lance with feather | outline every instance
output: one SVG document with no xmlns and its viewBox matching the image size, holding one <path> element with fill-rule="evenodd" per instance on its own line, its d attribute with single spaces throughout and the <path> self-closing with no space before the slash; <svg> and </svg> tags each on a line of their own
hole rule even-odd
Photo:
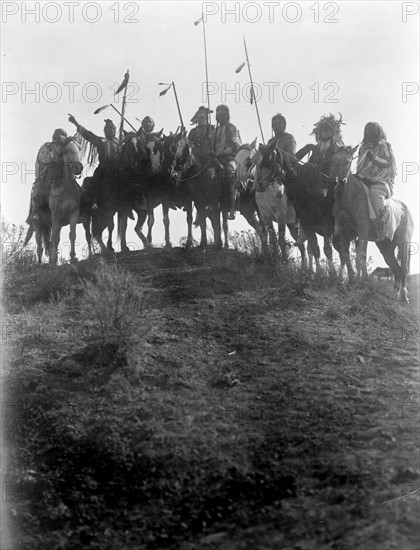
<svg viewBox="0 0 420 550">
<path fill-rule="evenodd" d="M 129 70 L 126 71 L 123 81 L 119 87 L 116 91 L 114 95 L 115 95 L 119 94 L 123 89 L 124 91 L 121 113 L 121 119 L 119 131 L 119 146 L 121 149 L 122 145 L 122 140 L 124 120 L 126 101 L 126 96 L 127 88 L 129 80 Z"/>
<path fill-rule="evenodd" d="M 209 88 L 208 67 L 207 57 L 207 53 L 206 34 L 204 17 L 203 6 L 202 9 L 202 14 L 201 18 L 194 22 L 195 26 L 199 25 L 200 22 L 202 22 L 203 34 L 204 47 L 205 61 L 206 84 L 206 91 L 207 103 L 209 114 L 208 113 L 209 118 L 209 122 L 211 125 L 211 116 Z"/>
<path fill-rule="evenodd" d="M 263 143 L 265 146 L 265 141 L 262 128 L 258 107 L 256 95 L 255 95 L 253 82 L 250 65 L 245 36 L 243 36 L 244 46 L 246 57 L 246 61 L 241 64 L 236 70 L 235 72 L 238 73 L 242 70 L 246 62 L 248 69 L 251 87 L 250 92 L 250 104 L 254 103 L 255 105 L 258 122 L 262 138 Z"/>
<path fill-rule="evenodd" d="M 137 131 L 135 127 L 124 117 L 123 116 L 121 112 L 112 104 L 108 104 L 99 108 L 94 111 L 94 114 L 98 114 L 104 110 L 110 107 L 111 107 L 115 110 L 118 115 L 122 117 L 125 122 L 137 133 Z"/>
<path fill-rule="evenodd" d="M 159 94 L 159 96 L 163 96 L 167 93 L 170 88 L 173 88 L 176 103 L 179 116 L 181 125 L 181 131 L 184 132 L 186 130 L 184 125 L 181 112 L 178 98 L 174 81 L 173 80 L 170 84 L 168 83 L 159 83 L 159 85 L 163 85 L 168 86 L 165 90 L 162 90 Z"/>
</svg>

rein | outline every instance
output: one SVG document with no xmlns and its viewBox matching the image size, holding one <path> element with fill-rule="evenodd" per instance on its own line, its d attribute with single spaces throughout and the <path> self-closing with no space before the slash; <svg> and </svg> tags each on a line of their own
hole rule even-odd
<svg viewBox="0 0 420 550">
<path fill-rule="evenodd" d="M 204 165 L 202 169 L 198 172 L 192 176 L 191 176 L 187 178 L 181 178 L 175 181 L 177 182 L 177 183 L 185 181 L 187 181 L 196 177 L 202 173 L 207 165 L 208 164 Z"/>
</svg>

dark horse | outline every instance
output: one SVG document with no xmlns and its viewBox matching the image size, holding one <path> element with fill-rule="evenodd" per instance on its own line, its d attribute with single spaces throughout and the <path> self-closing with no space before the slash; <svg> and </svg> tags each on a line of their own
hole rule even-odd
<svg viewBox="0 0 420 550">
<path fill-rule="evenodd" d="M 370 222 L 367 198 L 361 180 L 356 176 L 350 175 L 347 180 L 343 180 L 336 186 L 334 212 L 336 223 L 336 231 L 339 235 L 340 243 L 340 254 L 342 261 L 347 267 L 348 275 L 350 280 L 355 279 L 355 273 L 352 267 L 349 254 L 349 245 L 351 240 L 356 240 L 356 261 L 357 275 L 361 276 L 364 281 L 367 277 L 366 257 L 368 241 L 375 241 L 376 233 Z M 396 207 L 398 221 L 392 240 L 388 238 L 376 244 L 395 278 L 395 286 L 398 291 L 398 296 L 401 301 L 408 302 L 406 283 L 406 276 L 409 271 L 411 240 L 414 229 L 413 219 L 406 205 L 400 201 L 390 199 Z M 396 247 L 398 251 L 398 262 L 395 256 Z"/>
<path fill-rule="evenodd" d="M 335 248 L 339 253 L 340 245 L 337 235 L 333 240 L 334 230 L 334 218 L 333 214 L 334 196 L 334 189 L 337 181 L 343 180 L 348 174 L 351 164 L 352 156 L 356 148 L 343 147 L 330 159 L 328 165 L 323 168 L 323 172 L 319 170 L 318 166 L 310 163 L 301 164 L 297 159 L 289 155 L 283 154 L 279 151 L 280 158 L 279 162 L 285 173 L 282 177 L 288 197 L 292 200 L 295 211 L 301 225 L 302 232 L 296 244 L 298 245 L 307 238 L 308 242 L 308 253 L 314 256 L 317 268 L 319 269 L 320 250 L 317 241 L 317 234 L 324 238 L 324 252 L 329 264 L 330 269 L 334 271 L 332 256 L 332 242 Z"/>
<path fill-rule="evenodd" d="M 185 136 L 182 136 L 178 141 L 174 159 L 171 166 L 171 174 L 179 186 L 185 184 L 197 210 L 197 216 L 201 231 L 200 246 L 205 249 L 207 245 L 206 222 L 206 216 L 210 217 L 214 233 L 215 244 L 218 249 L 222 247 L 220 216 L 223 212 L 223 226 L 225 237 L 225 247 L 228 248 L 228 229 L 227 216 L 229 201 L 228 187 L 223 183 L 222 165 L 212 156 L 209 161 L 203 162 L 195 156 Z"/>
<path fill-rule="evenodd" d="M 171 245 L 169 230 L 169 209 L 183 208 L 187 212 L 188 234 L 187 245 L 192 245 L 192 201 L 185 186 L 176 187 L 170 176 L 171 163 L 174 159 L 178 141 L 182 134 L 171 135 L 163 139 L 157 136 L 154 142 L 148 143 L 146 149 L 136 134 L 130 134 L 126 140 L 122 150 L 121 163 L 125 180 L 131 180 L 131 184 L 127 188 L 132 190 L 136 196 L 132 195 L 130 204 L 139 217 L 135 229 L 145 247 L 151 246 L 152 238 L 152 229 L 154 222 L 154 209 L 162 203 L 163 217 L 165 232 L 165 246 L 170 249 Z M 121 239 L 122 250 L 127 250 L 125 236 L 127 225 L 127 216 L 119 215 L 119 231 Z M 148 219 L 148 233 L 146 239 L 141 230 L 146 219 Z"/>
</svg>

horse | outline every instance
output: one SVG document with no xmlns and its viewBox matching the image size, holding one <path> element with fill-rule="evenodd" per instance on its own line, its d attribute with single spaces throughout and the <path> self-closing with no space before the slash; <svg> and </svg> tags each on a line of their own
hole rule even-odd
<svg viewBox="0 0 420 550">
<path fill-rule="evenodd" d="M 225 240 L 225 248 L 228 248 L 228 228 L 227 215 L 229 207 L 229 198 L 228 187 L 223 181 L 222 166 L 213 155 L 209 160 L 200 160 L 193 151 L 185 136 L 181 136 L 178 141 L 174 159 L 171 165 L 171 175 L 178 185 L 187 184 L 188 192 L 194 202 L 201 231 L 200 247 L 205 250 L 207 246 L 206 223 L 206 216 L 210 217 L 214 233 L 215 244 L 217 248 L 222 248 L 220 216 L 223 211 L 223 225 Z"/>
<path fill-rule="evenodd" d="M 254 181 L 255 200 L 263 227 L 263 248 L 267 247 L 267 229 L 270 235 L 270 240 L 274 248 L 275 255 L 277 255 L 277 244 L 279 244 L 283 261 L 287 262 L 288 250 L 288 244 L 285 238 L 286 224 L 291 235 L 298 243 L 298 247 L 301 254 L 302 266 L 307 263 L 305 248 L 303 240 L 299 241 L 299 226 L 296 220 L 296 214 L 292 204 L 285 191 L 285 187 L 281 177 L 281 156 L 276 148 L 277 142 L 267 146 L 261 146 L 254 158 L 256 165 L 256 171 Z M 278 224 L 278 237 L 276 238 L 273 222 Z"/>
<path fill-rule="evenodd" d="M 48 208 L 45 203 L 40 210 L 40 216 L 38 221 L 32 221 L 28 229 L 24 244 L 28 243 L 34 231 L 36 235 L 38 259 L 38 264 L 42 263 L 42 241 L 44 243 L 49 256 L 49 262 L 54 266 L 57 262 L 59 240 L 62 226 L 70 225 L 70 256 L 71 262 L 76 261 L 75 248 L 76 226 L 79 220 L 81 190 L 74 176 L 80 175 L 83 169 L 83 165 L 80 161 L 80 147 L 73 138 L 68 138 L 62 145 L 58 161 L 49 165 L 46 170 L 44 183 L 48 188 Z"/>
<path fill-rule="evenodd" d="M 135 230 L 146 248 L 152 245 L 152 229 L 154 222 L 154 215 L 153 210 L 162 203 L 163 218 L 165 230 L 165 248 L 171 248 L 169 229 L 169 209 L 183 208 L 187 211 L 188 233 L 187 245 L 191 245 L 193 241 L 192 234 L 192 201 L 185 188 L 177 188 L 171 180 L 170 175 L 170 166 L 175 154 L 177 143 L 180 135 L 171 135 L 163 139 L 158 134 L 154 142 L 150 142 L 144 147 L 136 135 L 132 134 L 124 145 L 121 157 L 126 176 L 137 179 L 136 185 L 141 191 L 141 200 L 136 200 L 132 197 L 132 209 L 139 215 Z M 125 237 L 127 225 L 127 216 L 119 215 L 119 228 L 122 250 L 127 250 Z M 140 230 L 148 217 L 148 233 L 146 238 Z"/>
<path fill-rule="evenodd" d="M 318 166 L 310 163 L 301 163 L 295 157 L 277 150 L 279 154 L 279 163 L 283 171 L 281 177 L 286 189 L 287 195 L 291 200 L 301 227 L 301 231 L 296 242 L 297 247 L 308 239 L 308 252 L 311 260 L 312 255 L 315 259 L 317 272 L 320 268 L 320 252 L 317 240 L 317 234 L 324 238 L 324 245 L 323 249 L 328 262 L 330 271 L 334 272 L 332 245 L 339 253 L 340 247 L 338 235 L 334 235 L 334 218 L 333 214 L 334 196 L 334 191 L 337 180 L 341 181 L 346 177 L 350 169 L 353 153 L 358 148 L 342 147 L 335 154 L 324 168 L 324 172 L 320 171 Z"/>
<path fill-rule="evenodd" d="M 348 179 L 342 179 L 336 187 L 335 194 L 334 214 L 336 221 L 335 231 L 339 235 L 341 263 L 346 266 L 350 282 L 355 279 L 355 273 L 351 264 L 349 253 L 349 245 L 351 240 L 356 240 L 356 261 L 357 277 L 364 281 L 368 278 L 366 262 L 367 246 L 368 241 L 375 242 L 376 234 L 369 217 L 368 203 L 362 181 L 356 175 L 349 175 Z M 399 300 L 408 304 L 408 295 L 406 285 L 406 278 L 410 265 L 411 240 L 414 232 L 414 224 L 412 216 L 406 204 L 401 201 L 392 198 L 387 200 L 395 213 L 395 231 L 392 237 L 376 243 L 386 263 L 393 273 Z M 398 254 L 396 259 L 395 252 L 398 248 Z"/>
<path fill-rule="evenodd" d="M 177 210 L 181 208 L 186 211 L 188 233 L 187 234 L 186 246 L 190 248 L 193 244 L 192 228 L 193 218 L 192 212 L 193 208 L 192 199 L 185 182 L 176 182 L 171 174 L 172 166 L 180 140 L 185 138 L 185 132 L 181 131 L 180 133 L 172 134 L 164 138 L 163 147 L 163 159 L 162 166 L 163 174 L 162 174 L 165 187 L 162 197 L 162 205 L 163 219 L 165 231 L 165 248 L 171 248 L 169 228 L 170 223 L 169 218 L 169 209 Z"/>
<path fill-rule="evenodd" d="M 261 224 L 258 215 L 257 206 L 255 200 L 255 193 L 253 189 L 253 184 L 255 173 L 255 164 L 252 159 L 256 153 L 256 145 L 257 137 L 251 144 L 242 144 L 235 157 L 235 161 L 237 166 L 236 173 L 236 186 L 239 190 L 238 205 L 240 213 L 257 233 L 261 240 Z"/>
<path fill-rule="evenodd" d="M 78 223 L 82 223 L 84 228 L 88 248 L 89 258 L 93 257 L 92 235 L 91 230 L 92 219 L 96 214 L 95 210 L 92 210 L 93 200 L 91 192 L 91 186 L 93 179 L 90 175 L 84 178 L 81 189 L 82 191 L 80 206 L 80 217 Z M 112 235 L 114 228 L 114 223 L 113 218 L 109 220 L 108 231 L 107 249 L 113 252 L 112 241 Z"/>
</svg>

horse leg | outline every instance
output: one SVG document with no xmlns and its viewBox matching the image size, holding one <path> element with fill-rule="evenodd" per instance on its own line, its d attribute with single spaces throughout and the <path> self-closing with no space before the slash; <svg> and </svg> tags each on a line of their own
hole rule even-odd
<svg viewBox="0 0 420 550">
<path fill-rule="evenodd" d="M 109 251 L 105 245 L 102 239 L 102 235 L 103 231 L 108 224 L 102 219 L 95 215 L 92 220 L 92 235 L 99 245 L 101 250 L 101 254 L 105 256 L 109 254 Z"/>
<path fill-rule="evenodd" d="M 272 255 L 275 266 L 278 262 L 278 245 L 277 238 L 273 222 L 270 222 L 268 229 L 269 238 L 270 250 L 272 251 Z"/>
<path fill-rule="evenodd" d="M 315 264 L 316 272 L 320 272 L 320 250 L 318 244 L 316 235 L 314 231 L 305 230 L 306 235 L 307 233 L 308 241 L 309 265 L 310 271 L 314 270 L 313 269 L 313 260 L 315 260 Z"/>
<path fill-rule="evenodd" d="M 152 230 L 154 223 L 154 213 L 153 209 L 149 209 L 148 212 L 148 219 L 147 224 L 148 226 L 147 241 L 151 246 L 152 242 Z"/>
<path fill-rule="evenodd" d="M 169 215 L 169 207 L 166 203 L 162 203 L 163 219 L 165 234 L 165 248 L 171 248 L 172 246 L 171 242 L 170 241 L 170 235 L 169 228 L 170 224 Z"/>
<path fill-rule="evenodd" d="M 77 222 L 79 218 L 79 212 L 77 212 L 77 216 L 73 215 L 71 219 L 70 220 L 70 231 L 69 235 L 70 241 L 70 262 L 73 263 L 77 261 L 78 260 L 75 253 L 75 246 L 76 232 Z"/>
<path fill-rule="evenodd" d="M 294 245 L 298 247 L 301 255 L 301 266 L 304 267 L 307 265 L 307 259 L 305 247 L 304 242 L 306 240 L 306 236 L 303 230 L 299 231 L 299 225 L 295 223 L 291 223 L 286 225 L 287 226 L 292 237 L 295 241 Z"/>
<path fill-rule="evenodd" d="M 340 266 L 339 278 L 343 279 L 344 266 L 347 268 L 347 273 L 349 278 L 349 282 L 352 283 L 355 281 L 356 275 L 352 265 L 349 251 L 350 249 L 350 240 L 345 235 L 341 234 L 337 239 L 339 238 L 339 242 Z"/>
<path fill-rule="evenodd" d="M 332 247 L 331 236 L 328 236 L 324 237 L 324 245 L 323 247 L 324 253 L 327 259 L 329 272 L 331 274 L 336 274 L 335 269 L 333 261 L 333 252 Z"/>
<path fill-rule="evenodd" d="M 396 245 L 388 240 L 376 243 L 387 264 L 390 268 L 395 278 L 394 288 L 396 288 L 398 292 L 398 297 L 400 301 L 408 303 L 408 298 L 406 284 L 407 262 L 402 257 L 401 266 L 400 266 L 395 257 L 395 249 Z"/>
<path fill-rule="evenodd" d="M 229 238 L 228 225 L 228 213 L 226 210 L 222 210 L 222 220 L 223 230 L 225 242 L 225 249 L 228 249 L 229 247 L 228 236 Z"/>
<path fill-rule="evenodd" d="M 193 221 L 193 208 L 192 201 L 188 201 L 186 208 L 187 223 L 188 229 L 188 234 L 186 244 L 187 247 L 192 247 L 193 243 L 192 227 Z"/>
<path fill-rule="evenodd" d="M 202 247 L 204 251 L 207 247 L 206 223 L 206 214 L 205 207 L 199 206 L 196 203 L 197 215 L 199 222 L 201 233 L 200 247 Z"/>
<path fill-rule="evenodd" d="M 278 244 L 280 247 L 281 252 L 281 256 L 283 263 L 287 263 L 288 259 L 287 254 L 287 243 L 285 237 L 285 232 L 286 228 L 285 224 L 278 223 Z"/>
<path fill-rule="evenodd" d="M 118 212 L 118 233 L 120 238 L 121 246 L 121 251 L 123 252 L 127 252 L 130 250 L 129 249 L 126 242 L 127 220 L 128 218 L 126 214 L 122 212 Z"/>
<path fill-rule="evenodd" d="M 91 258 L 93 254 L 92 243 L 92 238 L 90 230 L 90 221 L 83 222 L 83 226 L 85 231 L 85 237 L 87 242 L 88 250 L 88 257 Z"/>
<path fill-rule="evenodd" d="M 59 223 L 52 221 L 52 233 L 50 247 L 50 254 L 49 263 L 52 265 L 56 265 L 58 257 L 58 247 L 60 240 L 60 230 L 61 228 Z"/>
<path fill-rule="evenodd" d="M 361 276 L 362 283 L 366 281 L 368 277 L 366 260 L 367 258 L 367 246 L 368 242 L 367 238 L 359 237 L 356 242 L 356 265 L 357 275 L 360 279 Z"/>
<path fill-rule="evenodd" d="M 151 246 L 146 237 L 142 232 L 142 228 L 146 220 L 147 216 L 147 211 L 143 210 L 136 210 L 138 217 L 137 222 L 134 229 L 136 233 L 142 242 L 144 248 L 148 248 Z"/>
<path fill-rule="evenodd" d="M 215 245 L 217 249 L 221 249 L 222 247 L 221 231 L 220 216 L 220 210 L 216 207 L 211 209 L 211 221 L 213 229 Z"/>
<path fill-rule="evenodd" d="M 260 238 L 261 240 L 263 257 L 265 258 L 269 257 L 268 235 L 268 227 L 265 223 L 261 223 L 260 226 Z"/>
<path fill-rule="evenodd" d="M 114 252 L 113 244 L 112 239 L 112 235 L 115 225 L 114 227 L 114 222 L 113 217 L 109 219 L 108 226 L 108 235 L 107 248 L 110 252 Z"/>
</svg>

